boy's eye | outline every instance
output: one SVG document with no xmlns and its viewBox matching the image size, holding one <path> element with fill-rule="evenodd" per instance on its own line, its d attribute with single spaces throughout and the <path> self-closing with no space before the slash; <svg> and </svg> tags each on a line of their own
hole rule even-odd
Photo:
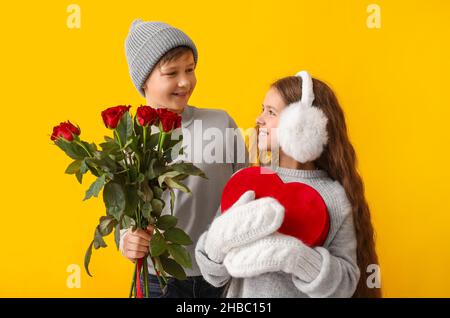
<svg viewBox="0 0 450 318">
<path fill-rule="evenodd" d="M 187 70 L 188 73 L 191 73 L 195 70 L 192 68 L 188 69 Z"/>
</svg>

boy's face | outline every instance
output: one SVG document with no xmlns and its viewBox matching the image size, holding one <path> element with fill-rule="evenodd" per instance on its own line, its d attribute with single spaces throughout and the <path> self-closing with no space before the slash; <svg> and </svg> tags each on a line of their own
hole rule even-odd
<svg viewBox="0 0 450 318">
<path fill-rule="evenodd" d="M 193 53 L 190 51 L 185 53 L 175 60 L 156 66 L 144 84 L 144 88 L 147 104 L 155 108 L 166 108 L 177 113 L 182 113 L 187 104 L 190 97 L 196 85 L 195 64 Z"/>
</svg>

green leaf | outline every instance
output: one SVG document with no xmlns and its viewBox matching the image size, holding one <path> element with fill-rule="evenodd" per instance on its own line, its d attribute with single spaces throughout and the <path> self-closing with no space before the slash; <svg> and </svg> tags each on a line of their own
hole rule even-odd
<svg viewBox="0 0 450 318">
<path fill-rule="evenodd" d="M 92 277 L 91 273 L 89 271 L 89 265 L 92 253 L 92 248 L 94 241 L 92 241 L 89 246 L 85 254 L 84 262 L 84 266 L 87 273 L 90 277 Z"/>
<path fill-rule="evenodd" d="M 132 134 L 129 146 L 132 151 L 137 154 L 137 153 L 141 154 L 141 148 L 139 140 L 140 140 L 140 137 Z"/>
<path fill-rule="evenodd" d="M 136 166 L 132 165 L 129 168 L 130 180 L 133 184 L 134 183 L 137 181 L 138 173 L 139 173 Z"/>
<path fill-rule="evenodd" d="M 161 133 L 157 132 L 159 133 L 155 133 L 149 136 L 149 138 L 147 138 L 146 145 L 146 149 L 153 149 L 157 146 L 159 138 L 159 134 Z"/>
<path fill-rule="evenodd" d="M 130 113 L 127 111 L 122 117 L 119 122 L 117 128 L 116 126 L 116 131 L 120 138 L 123 147 L 126 144 L 133 134 L 133 125 Z"/>
<path fill-rule="evenodd" d="M 86 142 L 81 142 L 86 145 L 86 146 L 89 150 L 91 153 L 95 153 L 97 150 L 98 152 L 97 145 L 94 143 L 89 144 Z"/>
<path fill-rule="evenodd" d="M 67 141 L 62 138 L 55 140 L 55 144 L 61 149 L 70 157 L 75 160 L 81 160 L 88 156 L 84 149 L 80 146 L 73 142 L 71 142 Z"/>
<path fill-rule="evenodd" d="M 97 197 L 99 193 L 103 187 L 105 183 L 105 175 L 102 175 L 96 179 L 97 180 L 93 182 L 87 191 L 84 199 L 83 200 L 83 201 L 88 199 L 92 197 L 92 196 Z"/>
<path fill-rule="evenodd" d="M 94 239 L 93 244 L 94 242 L 94 248 L 97 249 L 101 247 L 103 248 L 107 246 L 100 232 L 99 227 L 97 227 L 95 231 Z"/>
<path fill-rule="evenodd" d="M 156 176 L 155 172 L 153 168 L 155 163 L 156 163 L 157 159 L 156 158 L 152 158 L 150 161 L 148 168 L 146 172 L 146 177 L 150 180 L 154 179 Z"/>
<path fill-rule="evenodd" d="M 118 222 L 111 216 L 107 215 L 109 216 L 101 216 L 100 218 L 99 227 L 99 231 L 102 236 L 106 236 L 110 234 L 111 233 Z"/>
<path fill-rule="evenodd" d="M 100 146 L 105 154 L 108 154 L 119 150 L 120 149 L 116 142 L 115 143 L 114 140 L 111 142 L 109 142 L 101 143 Z"/>
<path fill-rule="evenodd" d="M 67 174 L 76 174 L 80 169 L 82 160 L 75 160 L 68 166 L 65 172 Z"/>
<path fill-rule="evenodd" d="M 108 136 L 104 136 L 105 141 L 108 142 L 114 142 L 114 139 Z"/>
<path fill-rule="evenodd" d="M 135 220 L 127 215 L 124 215 L 121 221 L 121 228 L 123 229 L 127 228 L 134 227 L 136 224 Z"/>
<path fill-rule="evenodd" d="M 138 190 L 137 192 L 139 197 L 145 202 L 150 202 L 153 198 L 153 192 L 148 184 L 148 182 L 145 182 L 141 184 L 141 190 Z"/>
<path fill-rule="evenodd" d="M 80 171 L 82 174 L 86 173 L 89 169 L 89 167 L 87 165 L 85 160 L 82 160 L 81 163 L 80 167 Z"/>
<path fill-rule="evenodd" d="M 189 254 L 186 249 L 182 246 L 177 244 L 168 244 L 167 247 L 169 251 L 169 252 L 176 262 L 182 266 L 188 268 L 192 268 L 192 263 L 191 258 Z"/>
<path fill-rule="evenodd" d="M 175 194 L 172 188 L 169 188 L 170 196 L 170 207 L 171 215 L 173 215 L 174 205 L 175 198 Z"/>
<path fill-rule="evenodd" d="M 156 223 L 156 226 L 160 229 L 165 231 L 176 226 L 177 222 L 178 221 L 176 217 L 169 215 L 163 215 L 165 216 L 161 216 Z"/>
<path fill-rule="evenodd" d="M 154 257 L 158 256 L 165 252 L 167 249 L 167 245 L 165 241 L 163 236 L 157 231 L 155 231 L 152 236 L 149 249 L 151 256 Z"/>
<path fill-rule="evenodd" d="M 112 216 L 119 222 L 121 214 L 124 212 L 126 205 L 126 201 L 125 194 L 121 185 L 117 183 L 113 182 L 108 182 L 105 186 L 103 192 L 103 200 L 105 204 L 108 214 Z"/>
<path fill-rule="evenodd" d="M 120 242 L 120 223 L 118 223 L 115 227 L 115 232 L 114 234 L 115 242 L 117 250 L 119 250 Z"/>
<path fill-rule="evenodd" d="M 152 211 L 154 211 L 157 217 L 158 216 L 161 214 L 161 213 L 164 207 L 164 201 L 161 200 L 156 198 L 151 199 Z"/>
<path fill-rule="evenodd" d="M 83 175 L 80 170 L 76 172 L 76 177 L 79 183 L 82 184 L 82 181 Z"/>
<path fill-rule="evenodd" d="M 137 188 L 134 186 L 127 186 L 125 190 L 126 194 L 126 201 L 125 214 L 133 218 L 135 217 L 138 205 L 139 199 L 137 192 Z"/>
<path fill-rule="evenodd" d="M 142 183 L 145 179 L 145 178 L 144 174 L 140 173 L 139 173 L 136 181 L 139 183 Z"/>
<path fill-rule="evenodd" d="M 165 239 L 172 242 L 172 243 L 184 245 L 190 245 L 193 243 L 191 239 L 182 229 L 178 228 L 171 228 L 164 232 Z"/>
<path fill-rule="evenodd" d="M 154 197 L 159 199 L 161 198 L 164 191 L 159 187 L 157 186 L 156 186 L 152 187 L 152 188 L 154 195 Z"/>
<path fill-rule="evenodd" d="M 179 163 L 178 163 L 170 165 L 169 168 L 170 168 L 181 173 L 195 176 L 199 176 L 205 178 L 207 178 L 204 172 L 200 169 L 191 163 L 183 162 Z"/>
<path fill-rule="evenodd" d="M 174 277 L 179 280 L 185 280 L 186 278 L 186 274 L 183 268 L 174 260 L 170 258 L 161 257 L 160 260 L 162 266 L 165 272 L 166 272 Z"/>
<path fill-rule="evenodd" d="M 125 149 L 133 143 L 133 136 L 131 136 L 129 140 L 124 144 L 126 145 L 123 145 L 122 149 L 119 150 L 123 150 Z"/>
<path fill-rule="evenodd" d="M 186 193 L 190 193 L 190 189 L 186 187 L 183 183 L 179 182 L 175 179 L 171 178 L 166 178 L 164 182 L 165 182 L 167 186 L 171 188 L 175 188 L 180 190 Z"/>
<path fill-rule="evenodd" d="M 169 171 L 159 176 L 158 179 L 159 186 L 161 187 L 164 181 L 168 178 L 173 178 L 181 174 L 180 172 L 176 171 Z"/>
<path fill-rule="evenodd" d="M 151 203 L 147 202 L 142 206 L 142 207 L 141 211 L 144 218 L 149 219 L 151 217 L 152 207 Z"/>
</svg>

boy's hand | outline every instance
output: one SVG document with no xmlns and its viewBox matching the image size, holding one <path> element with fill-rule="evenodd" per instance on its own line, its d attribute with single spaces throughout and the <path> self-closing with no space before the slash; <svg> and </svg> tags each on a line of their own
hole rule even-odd
<svg viewBox="0 0 450 318">
<path fill-rule="evenodd" d="M 138 259 L 145 257 L 149 254 L 149 246 L 154 228 L 150 225 L 145 229 L 137 229 L 133 233 L 130 228 L 126 233 L 123 238 L 123 245 L 122 254 L 131 261 L 134 262 Z"/>
</svg>

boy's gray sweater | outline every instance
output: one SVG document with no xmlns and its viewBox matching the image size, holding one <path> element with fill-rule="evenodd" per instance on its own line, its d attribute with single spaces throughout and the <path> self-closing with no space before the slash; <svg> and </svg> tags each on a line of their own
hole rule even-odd
<svg viewBox="0 0 450 318">
<path fill-rule="evenodd" d="M 234 278 L 230 276 L 225 265 L 214 262 L 209 258 L 204 248 L 207 231 L 201 236 L 196 247 L 196 259 L 202 273 L 206 280 L 215 286 L 223 286 L 228 283 L 226 297 L 265 297 L 269 298 L 284 297 L 351 297 L 355 291 L 360 275 L 356 259 L 356 240 L 351 207 L 344 190 L 340 183 L 329 178 L 324 170 L 297 170 L 278 167 L 274 169 L 284 182 L 301 182 L 311 186 L 319 192 L 326 203 L 330 218 L 330 230 L 326 241 L 323 247 L 305 248 L 305 260 L 303 264 L 296 264 L 302 272 L 302 278 L 309 277 L 311 279 L 303 280 L 296 276 L 282 272 L 274 272 L 262 274 L 251 278 Z"/>
</svg>

